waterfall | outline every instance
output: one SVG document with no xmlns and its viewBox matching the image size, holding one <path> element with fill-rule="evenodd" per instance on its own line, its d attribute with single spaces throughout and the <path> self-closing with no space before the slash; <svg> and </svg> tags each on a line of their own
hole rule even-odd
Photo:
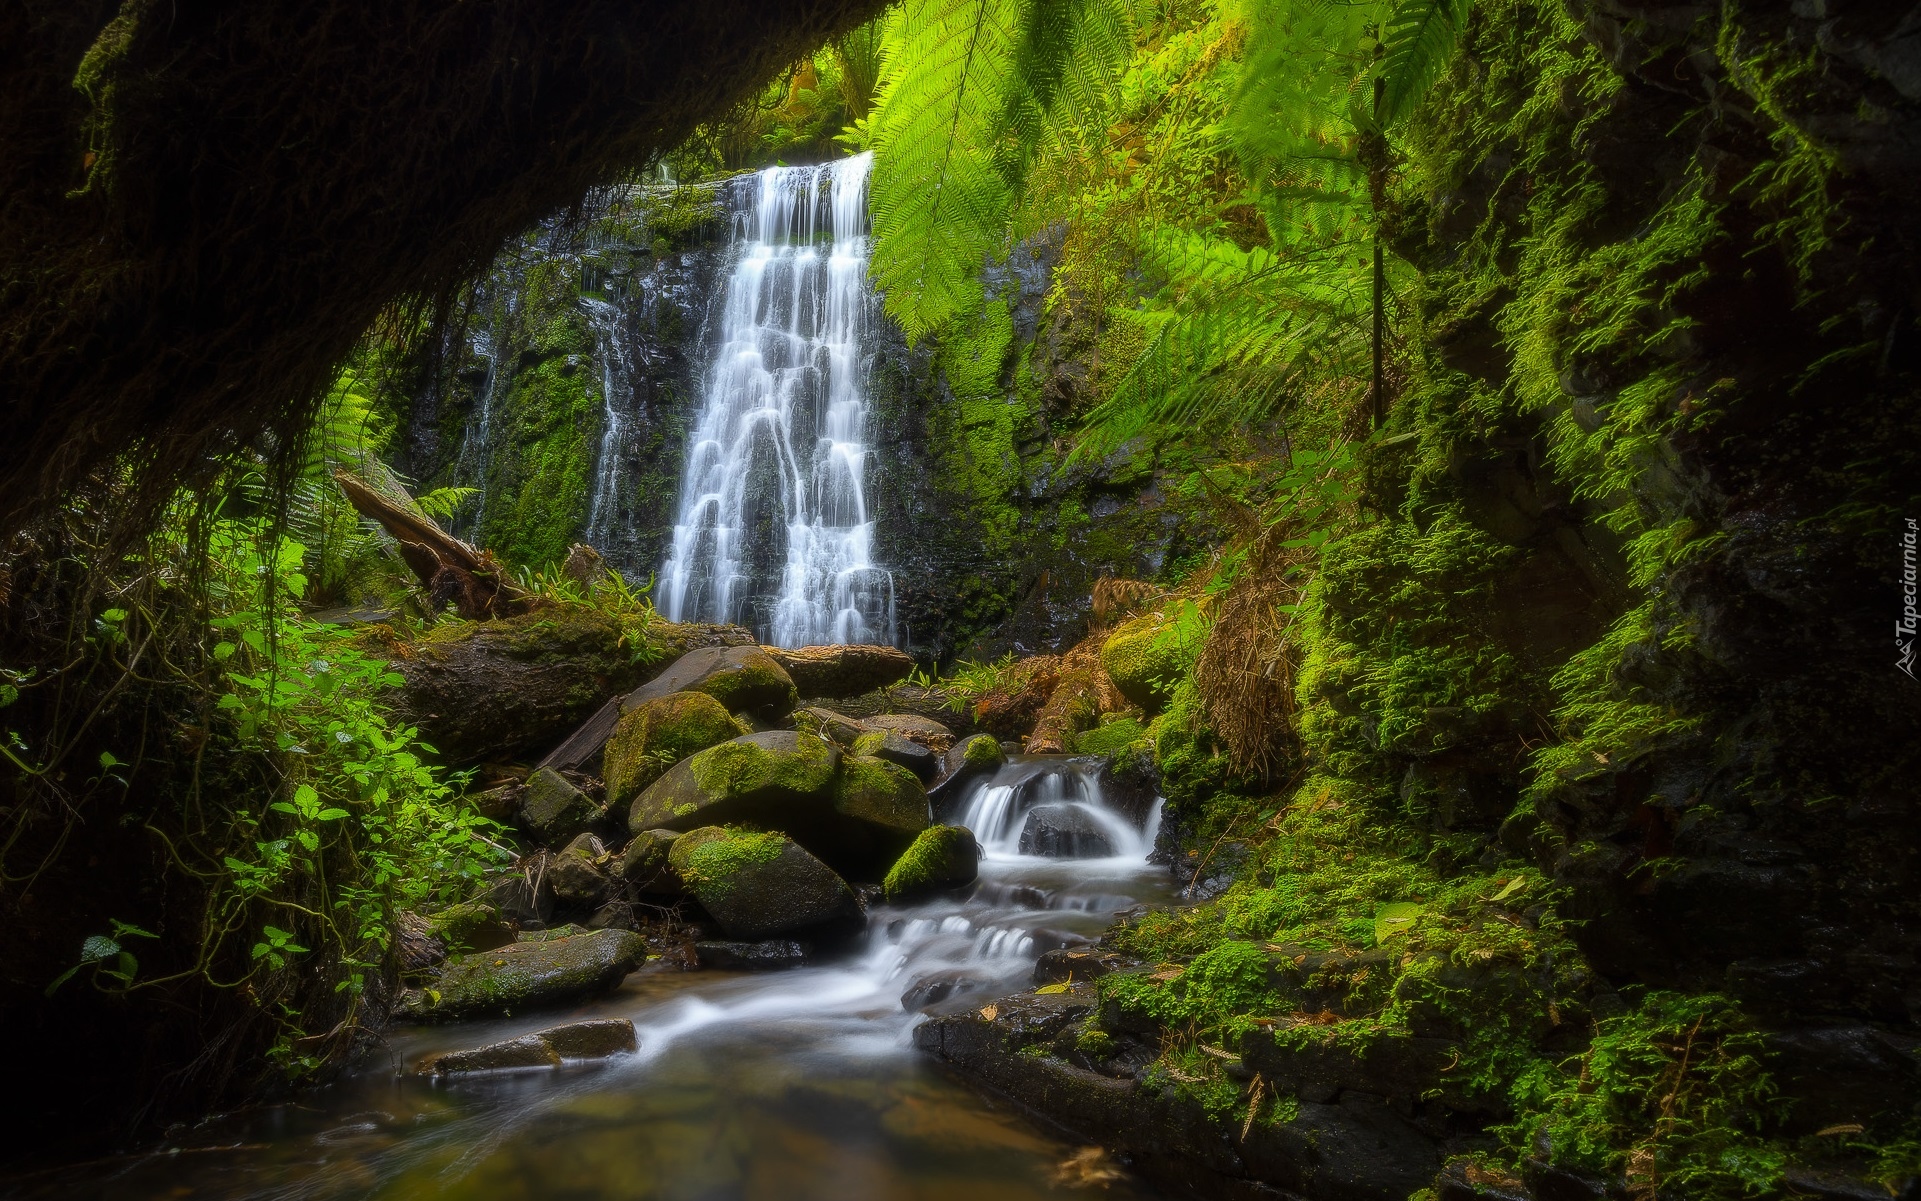
<svg viewBox="0 0 1921 1201">
<path fill-rule="evenodd" d="M 732 272 L 726 283 L 716 349 L 705 380 L 702 406 L 688 445 L 672 547 L 655 598 L 671 620 L 728 622 L 751 626 L 762 640 L 784 646 L 896 641 L 892 577 L 872 559 L 873 528 L 865 498 L 868 409 L 864 387 L 865 357 L 875 325 L 875 298 L 867 283 L 866 186 L 872 155 L 864 154 L 823 166 L 768 168 L 747 182 L 748 196 L 735 215 Z"/>
</svg>

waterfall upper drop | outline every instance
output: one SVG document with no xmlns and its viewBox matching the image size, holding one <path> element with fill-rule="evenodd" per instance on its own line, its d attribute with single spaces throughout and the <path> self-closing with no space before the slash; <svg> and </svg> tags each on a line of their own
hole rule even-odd
<svg viewBox="0 0 1921 1201">
<path fill-rule="evenodd" d="M 671 620 L 729 622 L 753 627 L 761 639 L 781 646 L 896 641 L 892 577 L 872 559 L 873 525 L 866 503 L 867 357 L 877 325 L 876 298 L 868 283 L 866 189 L 872 155 L 861 154 L 829 165 L 767 168 L 747 183 L 751 196 L 735 211 L 732 272 L 726 283 L 720 327 L 685 465 L 673 543 L 655 598 Z"/>
</svg>

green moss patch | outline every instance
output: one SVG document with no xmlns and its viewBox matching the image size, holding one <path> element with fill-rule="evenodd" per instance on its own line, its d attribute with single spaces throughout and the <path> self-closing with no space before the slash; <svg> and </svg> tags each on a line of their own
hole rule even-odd
<svg viewBox="0 0 1921 1201">
<path fill-rule="evenodd" d="M 883 892 L 890 901 L 924 894 L 938 889 L 966 884 L 975 878 L 978 870 L 979 848 L 972 832 L 963 827 L 941 825 L 924 829 L 888 872 L 883 882 Z"/>
<path fill-rule="evenodd" d="M 702 692 L 681 692 L 643 702 L 622 716 L 605 748 L 603 773 L 609 805 L 626 805 L 682 758 L 743 735 L 746 731 L 718 700 Z"/>
</svg>

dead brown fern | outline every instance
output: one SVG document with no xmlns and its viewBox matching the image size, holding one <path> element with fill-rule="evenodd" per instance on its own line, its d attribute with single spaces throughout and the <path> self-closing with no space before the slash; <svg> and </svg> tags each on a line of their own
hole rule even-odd
<svg viewBox="0 0 1921 1201">
<path fill-rule="evenodd" d="M 1209 723 L 1235 771 L 1273 779 L 1299 758 L 1295 718 L 1295 676 L 1300 651 L 1290 607 L 1300 602 L 1300 583 L 1287 570 L 1303 561 L 1303 551 L 1282 546 L 1294 532 L 1286 522 L 1263 528 L 1255 513 L 1243 511 L 1238 522 L 1247 551 L 1231 584 L 1213 602 L 1212 629 L 1196 663 L 1194 678 Z"/>
</svg>

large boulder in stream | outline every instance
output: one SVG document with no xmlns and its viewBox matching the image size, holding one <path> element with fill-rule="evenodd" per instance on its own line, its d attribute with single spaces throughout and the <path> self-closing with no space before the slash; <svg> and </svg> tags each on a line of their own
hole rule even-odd
<svg viewBox="0 0 1921 1201">
<path fill-rule="evenodd" d="M 909 899 L 943 889 L 967 885 L 977 878 L 981 850 L 973 832 L 965 827 L 942 825 L 925 829 L 894 864 L 883 881 L 883 892 L 889 901 Z"/>
<path fill-rule="evenodd" d="M 609 807 L 628 807 L 637 796 L 675 764 L 693 754 L 748 733 L 722 702 L 704 691 L 680 691 L 634 703 L 619 719 L 604 749 L 602 771 Z"/>
<path fill-rule="evenodd" d="M 792 840 L 781 834 L 708 826 L 687 833 L 675 841 L 669 858 L 672 868 L 704 908 L 732 940 L 761 941 L 804 930 L 855 925 L 862 916 L 857 897 L 839 875 Z"/>
<path fill-rule="evenodd" d="M 1115 849 L 1106 829 L 1081 806 L 1069 804 L 1042 804 L 1029 809 L 1019 840 L 1019 851 L 1023 854 L 1059 858 L 1094 858 L 1113 856 Z"/>
<path fill-rule="evenodd" d="M 969 782 L 996 771 L 1006 763 L 1006 756 L 998 740 L 987 734 L 977 734 L 964 739 L 947 751 L 942 760 L 940 773 L 928 790 L 929 798 L 940 811 L 946 812 L 961 799 Z"/>
<path fill-rule="evenodd" d="M 678 763 L 635 799 L 627 816 L 630 832 L 659 828 L 684 832 L 700 827 L 736 823 L 781 829 L 818 825 L 831 805 L 841 755 L 832 744 L 812 735 L 789 731 L 769 731 L 736 738 L 698 753 Z"/>
<path fill-rule="evenodd" d="M 532 1009 L 569 1003 L 614 988 L 647 957 L 645 940 L 628 930 L 604 930 L 513 944 L 449 959 L 437 983 L 405 993 L 395 1015 L 424 1022 L 508 1015 Z"/>
</svg>

